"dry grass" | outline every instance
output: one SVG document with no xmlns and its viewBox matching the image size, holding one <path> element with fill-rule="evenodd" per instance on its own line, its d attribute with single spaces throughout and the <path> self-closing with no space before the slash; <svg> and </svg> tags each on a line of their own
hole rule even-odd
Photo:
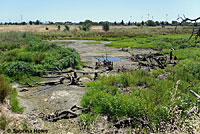
<svg viewBox="0 0 200 134">
<path fill-rule="evenodd" d="M 59 28 L 55 25 L 1 25 L 0 28 L 0 32 L 18 31 L 25 32 L 25 31 L 36 32 L 47 32 L 49 31 L 56 30 Z M 139 29 L 142 27 L 132 26 L 110 26 L 110 29 Z M 91 30 L 96 31 L 103 31 L 102 28 L 102 26 L 93 26 L 91 29 Z M 70 25 L 70 30 L 75 30 L 75 29 L 79 30 L 79 26 L 78 25 L 74 26 L 76 25 Z M 147 27 L 150 28 L 154 29 L 157 28 L 163 28 L 160 26 L 156 26 L 158 27 Z M 176 27 L 172 26 L 166 26 L 168 27 L 164 27 L 167 28 L 174 29 Z M 65 29 L 64 25 L 62 25 L 61 28 L 61 30 L 64 30 Z M 47 26 L 49 30 L 46 30 L 46 28 Z"/>
</svg>

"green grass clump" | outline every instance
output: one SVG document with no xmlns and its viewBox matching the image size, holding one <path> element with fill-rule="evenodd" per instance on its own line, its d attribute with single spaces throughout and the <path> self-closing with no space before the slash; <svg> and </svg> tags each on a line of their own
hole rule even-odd
<svg viewBox="0 0 200 134">
<path fill-rule="evenodd" d="M 80 117 L 80 124 L 81 128 L 85 129 L 89 129 L 91 124 L 95 122 L 96 122 L 97 118 L 97 116 L 96 115 L 88 114 L 90 113 L 86 114 L 81 114 Z"/>
<path fill-rule="evenodd" d="M 4 75 L 0 75 L 0 103 L 2 103 L 7 96 L 8 96 L 11 91 L 11 88 L 5 80 L 3 76 Z"/>
<path fill-rule="evenodd" d="M 101 44 L 101 42 L 85 42 L 82 44 L 93 45 Z"/>
<path fill-rule="evenodd" d="M 24 107 L 20 107 L 19 105 L 19 101 L 17 97 L 18 95 L 18 93 L 16 89 L 15 88 L 12 92 L 12 94 L 10 96 L 11 106 L 11 110 L 17 113 L 23 113 Z"/>
<path fill-rule="evenodd" d="M 5 115 L 2 115 L 0 118 L 0 129 L 5 130 L 8 125 L 10 121 L 7 119 Z"/>
</svg>

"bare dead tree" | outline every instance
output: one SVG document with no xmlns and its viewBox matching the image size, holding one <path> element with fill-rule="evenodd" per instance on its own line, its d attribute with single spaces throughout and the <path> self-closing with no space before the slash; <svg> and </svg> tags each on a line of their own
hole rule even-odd
<svg viewBox="0 0 200 134">
<path fill-rule="evenodd" d="M 196 25 L 198 20 L 200 20 L 200 17 L 196 18 L 197 19 L 192 19 L 185 17 L 185 15 L 182 16 L 184 17 L 180 17 L 176 20 L 181 20 L 180 24 L 178 24 L 182 26 L 184 23 L 189 22 L 193 24 L 192 28 L 193 26 L 191 36 L 189 37 L 187 41 L 190 41 L 194 35 L 195 37 L 196 43 L 199 43 L 200 41 L 196 41 L 198 40 L 199 37 L 200 39 L 200 27 L 198 28 L 196 29 L 198 30 L 195 30 L 196 28 L 195 24 Z M 178 25 L 177 25 L 175 29 L 175 33 L 176 32 Z"/>
</svg>

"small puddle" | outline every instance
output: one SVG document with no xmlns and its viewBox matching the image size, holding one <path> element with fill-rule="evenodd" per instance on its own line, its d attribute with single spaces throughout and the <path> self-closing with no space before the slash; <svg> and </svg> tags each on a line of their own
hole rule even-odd
<svg viewBox="0 0 200 134">
<path fill-rule="evenodd" d="M 117 62 L 124 60 L 126 59 L 118 58 L 106 57 L 108 58 L 97 58 L 98 60 L 103 61 L 107 59 L 108 61 Z"/>
</svg>

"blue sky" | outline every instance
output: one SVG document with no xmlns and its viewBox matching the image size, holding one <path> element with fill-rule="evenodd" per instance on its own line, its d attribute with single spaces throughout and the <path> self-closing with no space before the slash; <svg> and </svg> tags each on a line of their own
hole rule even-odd
<svg viewBox="0 0 200 134">
<path fill-rule="evenodd" d="M 200 10 L 199 6 L 200 4 L 200 0 L 97 0 L 37 0 L 0 0 L 0 22 L 16 21 L 19 22 L 22 18 L 24 22 L 25 21 L 34 20 L 38 19 L 42 21 L 71 21 L 76 22 L 83 21 L 89 19 L 95 21 L 121 21 L 122 19 L 127 22 L 128 20 L 135 21 L 140 21 L 143 19 L 144 21 L 148 19 L 148 13 L 151 20 L 153 15 L 153 20 L 165 21 L 166 19 L 169 21 L 177 19 L 178 15 L 184 14 L 188 17 L 195 18 L 200 16 Z M 166 18 L 166 13 L 168 15 Z"/>
</svg>

